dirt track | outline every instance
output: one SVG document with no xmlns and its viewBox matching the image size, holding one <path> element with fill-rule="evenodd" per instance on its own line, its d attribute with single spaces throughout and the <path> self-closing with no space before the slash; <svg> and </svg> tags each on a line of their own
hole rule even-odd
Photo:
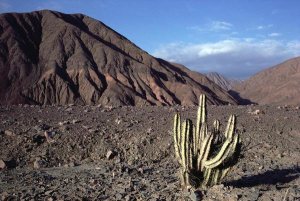
<svg viewBox="0 0 300 201">
<path fill-rule="evenodd" d="M 176 109 L 182 114 L 195 120 L 196 107 L 131 107 L 107 108 L 92 106 L 15 106 L 7 107 L 1 106 L 0 111 L 0 159 L 6 163 L 6 169 L 0 172 L 0 199 L 31 200 L 138 200 L 189 200 L 181 190 L 177 173 L 179 167 L 174 158 L 174 154 L 172 138 L 172 120 Z M 224 130 L 228 116 L 233 113 L 237 115 L 237 130 L 240 134 L 243 145 L 243 154 L 237 166 L 228 176 L 223 185 L 218 185 L 202 193 L 205 200 L 284 200 L 300 200 L 300 110 L 295 107 L 255 106 L 208 106 L 208 117 L 209 123 L 217 117 L 221 122 L 221 130 Z M 49 143 L 43 134 L 46 130 L 51 138 Z"/>
</svg>

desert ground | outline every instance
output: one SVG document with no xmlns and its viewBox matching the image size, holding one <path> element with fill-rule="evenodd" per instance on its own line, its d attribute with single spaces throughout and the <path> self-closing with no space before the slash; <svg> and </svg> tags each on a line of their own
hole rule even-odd
<svg viewBox="0 0 300 201">
<path fill-rule="evenodd" d="M 131 200 L 142 200 L 157 201 L 190 200 L 194 197 L 181 189 L 179 175 L 179 165 L 174 156 L 173 138 L 172 133 L 173 117 L 176 111 L 180 112 L 185 118 L 190 118 L 195 122 L 197 106 L 187 107 L 180 106 L 172 107 L 153 106 L 141 107 L 112 107 L 90 106 L 41 106 L 19 105 L 17 106 L 0 106 L 0 169 L 0 199 L 5 200 Z M 237 114 L 237 126 L 236 131 L 241 135 L 242 149 L 242 155 L 237 164 L 222 183 L 202 192 L 203 200 L 240 200 L 244 201 L 265 200 L 284 201 L 300 200 L 300 108 L 295 106 L 262 106 L 250 105 L 248 106 L 208 106 L 208 120 L 210 124 L 216 118 L 221 121 L 221 130 L 224 131 L 229 114 Z"/>
</svg>

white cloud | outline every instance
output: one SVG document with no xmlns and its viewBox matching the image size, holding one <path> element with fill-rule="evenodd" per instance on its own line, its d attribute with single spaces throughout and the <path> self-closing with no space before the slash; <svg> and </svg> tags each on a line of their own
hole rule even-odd
<svg viewBox="0 0 300 201">
<path fill-rule="evenodd" d="M 228 31 L 232 29 L 233 28 L 233 24 L 230 23 L 225 21 L 211 21 L 209 24 L 201 26 L 194 26 L 188 27 L 188 29 L 198 31 L 211 31 L 215 32 L 222 31 Z"/>
<path fill-rule="evenodd" d="M 221 73 L 229 77 L 238 78 L 245 78 L 267 67 L 269 67 L 279 63 L 286 59 L 300 55 L 300 41 L 294 41 L 286 42 L 275 40 L 259 40 L 251 38 L 252 39 L 247 38 L 243 39 L 235 38 L 237 39 L 223 40 L 212 43 L 189 44 L 183 43 L 174 43 L 166 45 L 156 50 L 152 55 L 171 61 L 181 63 L 192 69 L 204 73 L 214 71 Z"/>
<path fill-rule="evenodd" d="M 256 27 L 257 30 L 261 30 L 268 29 L 273 27 L 273 24 L 270 24 L 266 25 L 260 25 Z"/>
<path fill-rule="evenodd" d="M 231 23 L 223 21 L 213 21 L 211 25 L 211 30 L 219 31 L 222 30 L 230 30 L 233 26 Z"/>
<path fill-rule="evenodd" d="M 264 29 L 264 26 L 258 26 L 257 29 L 260 30 Z"/>
<path fill-rule="evenodd" d="M 274 32 L 267 35 L 270 37 L 276 37 L 281 36 L 281 34 L 276 32 Z"/>
</svg>

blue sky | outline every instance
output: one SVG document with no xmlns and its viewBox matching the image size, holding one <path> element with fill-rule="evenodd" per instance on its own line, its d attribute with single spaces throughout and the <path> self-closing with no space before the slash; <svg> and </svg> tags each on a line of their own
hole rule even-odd
<svg viewBox="0 0 300 201">
<path fill-rule="evenodd" d="M 47 9 L 56 10 L 67 13 L 83 13 L 101 21 L 125 36 L 140 47 L 155 56 L 183 64 L 192 69 L 201 72 L 216 71 L 228 77 L 244 79 L 265 68 L 279 63 L 289 58 L 300 56 L 300 0 L 294 0 L 167 0 L 40 0 L 0 0 L 0 12 L 27 12 L 35 10 Z"/>
</svg>

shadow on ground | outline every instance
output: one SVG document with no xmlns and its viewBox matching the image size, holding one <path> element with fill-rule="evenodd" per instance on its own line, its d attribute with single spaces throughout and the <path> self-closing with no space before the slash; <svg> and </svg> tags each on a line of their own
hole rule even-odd
<svg viewBox="0 0 300 201">
<path fill-rule="evenodd" d="M 290 167 L 292 168 L 283 169 L 279 169 L 269 170 L 265 172 L 254 175 L 243 177 L 237 180 L 227 182 L 226 185 L 240 188 L 245 187 L 252 187 L 260 185 L 266 185 L 283 184 L 288 183 L 300 177 L 300 167 Z"/>
</svg>

